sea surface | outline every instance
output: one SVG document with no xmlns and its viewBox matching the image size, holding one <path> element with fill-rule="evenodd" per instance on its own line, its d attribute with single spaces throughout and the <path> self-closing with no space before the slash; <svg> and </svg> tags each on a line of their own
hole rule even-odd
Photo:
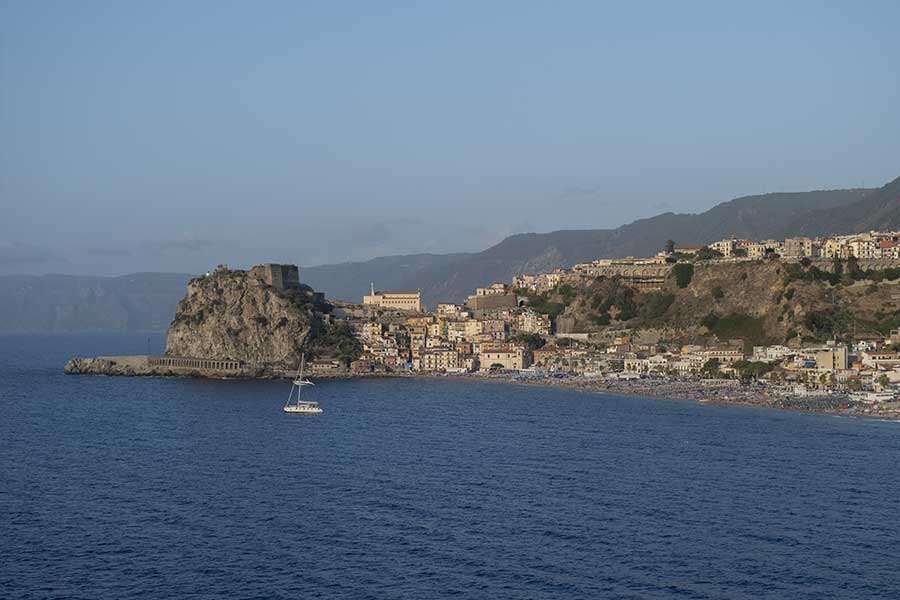
<svg viewBox="0 0 900 600">
<path fill-rule="evenodd" d="M 311 391 L 326 410 L 321 416 L 287 415 L 281 409 L 290 389 L 288 383 L 63 375 L 62 366 L 71 354 L 159 352 L 162 341 L 159 335 L 0 337 L 0 593 L 3 598 L 657 598 L 900 599 L 900 424 L 873 420 L 623 397 L 500 383 L 445 380 L 322 381 Z"/>
</svg>

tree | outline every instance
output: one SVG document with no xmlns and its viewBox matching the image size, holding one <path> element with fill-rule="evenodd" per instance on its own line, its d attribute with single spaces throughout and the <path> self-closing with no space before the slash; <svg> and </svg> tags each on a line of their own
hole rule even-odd
<svg viewBox="0 0 900 600">
<path fill-rule="evenodd" d="M 664 249 L 666 253 L 671 254 L 675 252 L 675 244 L 674 240 L 668 239 L 665 243 Z"/>
<path fill-rule="evenodd" d="M 838 258 L 833 258 L 833 269 L 832 271 L 836 279 L 839 281 L 844 271 L 843 265 L 842 261 Z"/>
<path fill-rule="evenodd" d="M 759 361 L 750 361 L 743 360 L 732 363 L 732 367 L 738 372 L 741 378 L 747 380 L 752 379 L 756 379 L 772 370 L 774 368 L 771 364 Z"/>
<path fill-rule="evenodd" d="M 719 286 L 715 286 L 711 291 L 711 295 L 715 300 L 719 300 L 723 298 L 724 297 L 724 293 L 721 287 Z"/>
<path fill-rule="evenodd" d="M 533 351 L 542 347 L 545 345 L 545 341 L 541 334 L 520 332 L 513 339 L 516 341 L 524 343 L 528 348 L 528 349 Z"/>
<path fill-rule="evenodd" d="M 688 263 L 679 263 L 674 266 L 673 270 L 675 277 L 677 286 L 680 288 L 686 288 L 690 283 L 692 279 L 694 271 L 693 265 Z"/>
<path fill-rule="evenodd" d="M 851 391 L 860 391 L 862 388 L 862 383 L 858 377 L 854 377 L 847 380 L 846 385 L 847 389 Z"/>
<path fill-rule="evenodd" d="M 694 256 L 695 260 L 707 260 L 716 258 L 720 258 L 724 256 L 721 252 L 710 248 L 704 245 Z"/>
<path fill-rule="evenodd" d="M 719 374 L 720 360 L 717 358 L 712 358 L 707 360 L 702 367 L 701 371 L 706 374 L 714 376 Z"/>
<path fill-rule="evenodd" d="M 888 387 L 890 383 L 889 376 L 888 378 L 887 374 L 883 374 L 878 377 L 877 381 L 881 388 L 884 389 Z"/>
<path fill-rule="evenodd" d="M 506 369 L 504 365 L 500 363 L 494 363 L 490 365 L 490 370 L 493 371 L 501 370 Z"/>
</svg>

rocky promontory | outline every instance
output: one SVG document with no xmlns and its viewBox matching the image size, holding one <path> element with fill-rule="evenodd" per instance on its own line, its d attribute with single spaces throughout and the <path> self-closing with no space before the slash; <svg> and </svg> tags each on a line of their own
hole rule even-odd
<svg viewBox="0 0 900 600">
<path fill-rule="evenodd" d="M 282 366 L 297 365 L 302 352 L 324 327 L 330 307 L 321 296 L 308 287 L 298 283 L 291 285 L 272 285 L 255 272 L 221 268 L 210 274 L 193 279 L 188 283 L 186 296 L 178 305 L 175 316 L 166 336 L 166 356 L 200 357 L 233 360 L 251 364 Z"/>
<path fill-rule="evenodd" d="M 357 343 L 345 326 L 333 323 L 330 314 L 332 307 L 321 294 L 300 283 L 296 266 L 265 264 L 246 271 L 222 267 L 189 281 L 186 295 L 178 305 L 174 318 L 167 332 L 165 354 L 161 356 L 101 356 L 93 358 L 74 357 L 65 366 L 66 374 L 89 373 L 113 375 L 181 375 L 222 376 L 276 376 L 296 369 L 304 352 L 309 357 L 341 359 L 345 362 L 353 356 Z"/>
</svg>

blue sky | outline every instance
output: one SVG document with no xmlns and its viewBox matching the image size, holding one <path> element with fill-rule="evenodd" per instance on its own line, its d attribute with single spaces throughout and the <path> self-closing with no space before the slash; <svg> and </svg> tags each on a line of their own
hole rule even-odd
<svg viewBox="0 0 900 600">
<path fill-rule="evenodd" d="M 119 274 L 145 270 L 201 272 L 221 261 L 240 266 L 268 260 L 310 265 L 401 253 L 480 250 L 515 232 L 610 227 L 665 211 L 697 212 L 734 197 L 766 192 L 880 185 L 900 175 L 900 35 L 900 2 L 628 2 L 0 2 L 0 273 Z"/>
</svg>

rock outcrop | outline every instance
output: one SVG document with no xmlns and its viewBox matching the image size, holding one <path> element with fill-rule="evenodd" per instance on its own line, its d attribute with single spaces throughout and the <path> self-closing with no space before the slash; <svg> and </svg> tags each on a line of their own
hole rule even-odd
<svg viewBox="0 0 900 600">
<path fill-rule="evenodd" d="M 300 355 L 324 326 L 324 315 L 331 307 L 310 288 L 302 285 L 289 289 L 280 289 L 267 283 L 252 272 L 220 268 L 210 274 L 189 281 L 186 297 L 180 302 L 166 338 L 166 355 L 173 356 L 224 359 L 240 361 L 248 364 L 286 367 L 298 364 Z"/>
<path fill-rule="evenodd" d="M 74 357 L 68 361 L 64 368 L 65 374 L 101 374 L 117 376 L 137 376 L 154 374 L 146 356 L 101 356 L 92 358 Z"/>
</svg>

